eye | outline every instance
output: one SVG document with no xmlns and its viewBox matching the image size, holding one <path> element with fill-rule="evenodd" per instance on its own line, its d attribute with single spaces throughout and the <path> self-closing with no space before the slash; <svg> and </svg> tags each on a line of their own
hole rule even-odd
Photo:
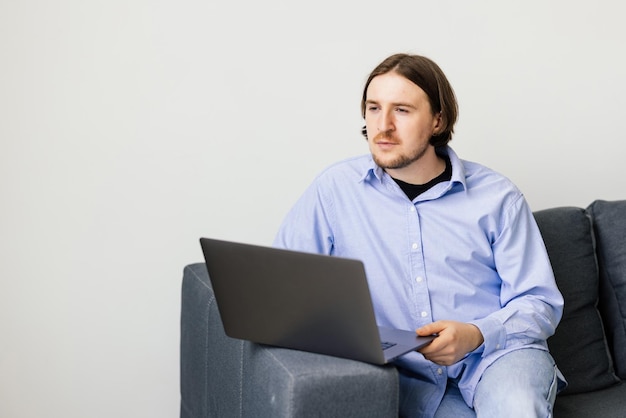
<svg viewBox="0 0 626 418">
<path fill-rule="evenodd" d="M 366 107 L 366 110 L 370 112 L 376 111 L 380 108 L 377 105 L 371 104 Z"/>
<path fill-rule="evenodd" d="M 401 113 L 408 113 L 409 111 L 409 109 L 402 107 L 397 107 L 396 110 L 396 112 Z"/>
</svg>

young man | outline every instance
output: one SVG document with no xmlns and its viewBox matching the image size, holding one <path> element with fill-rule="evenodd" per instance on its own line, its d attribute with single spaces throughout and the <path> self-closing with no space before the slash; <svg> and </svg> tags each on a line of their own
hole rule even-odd
<svg viewBox="0 0 626 418">
<path fill-rule="evenodd" d="M 553 334 L 562 314 L 563 300 L 557 288 L 543 241 L 528 205 L 520 191 L 507 178 L 479 164 L 461 160 L 447 144 L 451 139 L 458 109 L 454 92 L 441 69 L 426 57 L 396 53 L 383 61 L 370 75 L 363 90 L 362 110 L 370 153 L 335 164 L 321 173 L 289 212 L 274 241 L 278 247 L 359 259 L 364 262 L 379 325 L 414 330 L 421 335 L 438 334 L 433 342 L 418 352 L 410 353 L 395 361 L 400 373 L 400 414 L 413 417 L 550 417 L 558 385 L 565 383 L 547 349 L 546 339 Z"/>
</svg>

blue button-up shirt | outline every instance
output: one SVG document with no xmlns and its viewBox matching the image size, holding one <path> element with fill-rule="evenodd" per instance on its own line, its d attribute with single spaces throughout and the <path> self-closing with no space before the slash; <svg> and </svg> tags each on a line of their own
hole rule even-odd
<svg viewBox="0 0 626 418">
<path fill-rule="evenodd" d="M 543 241 L 529 206 L 516 186 L 505 177 L 481 165 L 459 159 L 450 147 L 441 150 L 449 155 L 452 166 L 452 180 L 438 183 L 411 202 L 389 175 L 374 163 L 370 155 L 355 157 L 330 166 L 318 176 L 290 211 L 279 230 L 274 243 L 278 247 L 358 259 L 364 261 L 378 324 L 412 331 L 435 320 L 454 320 L 475 324 L 483 334 L 484 343 L 460 362 L 450 367 L 437 366 L 415 351 L 397 359 L 397 366 L 410 370 L 422 383 L 421 389 L 424 415 L 433 415 L 444 393 L 448 377 L 458 378 L 461 392 L 468 405 L 472 405 L 475 387 L 485 369 L 500 356 L 520 348 L 532 347 L 547 350 L 546 339 L 553 334 L 562 314 L 563 299 L 557 287 Z"/>
</svg>

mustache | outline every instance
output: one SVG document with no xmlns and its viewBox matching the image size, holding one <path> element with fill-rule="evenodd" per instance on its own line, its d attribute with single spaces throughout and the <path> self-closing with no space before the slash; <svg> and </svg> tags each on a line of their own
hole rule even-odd
<svg viewBox="0 0 626 418">
<path fill-rule="evenodd" d="M 375 137 L 374 137 L 372 141 L 375 142 L 385 139 L 391 140 L 396 143 L 397 143 L 401 142 L 393 135 L 393 133 L 389 130 L 378 133 Z M 361 133 L 366 140 L 370 140 L 367 134 L 367 129 L 364 125 L 361 129 Z"/>
<path fill-rule="evenodd" d="M 397 138 L 395 137 L 391 131 L 383 131 L 379 133 L 373 138 L 374 143 L 384 139 L 389 140 L 393 142 L 399 142 Z"/>
</svg>

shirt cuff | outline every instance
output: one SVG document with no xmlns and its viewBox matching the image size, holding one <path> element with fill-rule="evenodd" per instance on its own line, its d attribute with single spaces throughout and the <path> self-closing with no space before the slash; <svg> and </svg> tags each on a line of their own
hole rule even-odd
<svg viewBox="0 0 626 418">
<path fill-rule="evenodd" d="M 506 348 L 506 334 L 504 325 L 500 323 L 496 318 L 485 318 L 469 322 L 479 328 L 483 336 L 484 342 L 476 351 L 482 351 L 482 358 L 496 351 Z"/>
</svg>

